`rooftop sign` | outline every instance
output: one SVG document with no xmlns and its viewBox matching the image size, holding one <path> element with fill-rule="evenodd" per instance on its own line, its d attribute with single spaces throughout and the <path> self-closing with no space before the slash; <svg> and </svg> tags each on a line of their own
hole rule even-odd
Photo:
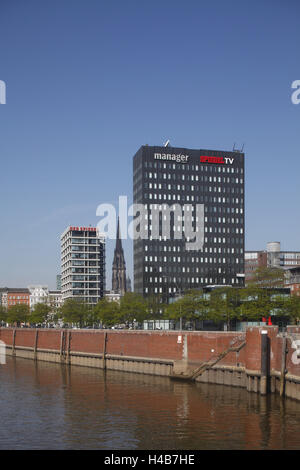
<svg viewBox="0 0 300 470">
<path fill-rule="evenodd" d="M 163 160 L 174 161 L 178 163 L 187 163 L 189 157 L 188 155 L 180 154 L 172 154 L 158 153 L 154 153 L 154 159 Z"/>
<path fill-rule="evenodd" d="M 75 231 L 91 231 L 95 232 L 96 230 L 96 228 L 88 227 L 72 227 L 71 225 L 70 230 Z"/>
<path fill-rule="evenodd" d="M 203 163 L 223 164 L 233 164 L 234 160 L 234 158 L 224 157 L 205 156 L 204 156 L 200 156 L 200 162 Z"/>
</svg>

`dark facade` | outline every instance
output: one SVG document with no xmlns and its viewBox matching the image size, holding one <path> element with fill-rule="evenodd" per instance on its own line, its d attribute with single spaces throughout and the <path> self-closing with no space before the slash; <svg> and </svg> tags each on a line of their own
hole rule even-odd
<svg viewBox="0 0 300 470">
<path fill-rule="evenodd" d="M 56 290 L 61 291 L 61 275 L 57 275 L 56 278 Z"/>
<path fill-rule="evenodd" d="M 141 238 L 134 240 L 134 291 L 144 295 L 160 294 L 166 301 L 188 289 L 214 285 L 244 286 L 244 153 L 209 150 L 193 150 L 185 148 L 142 146 L 133 158 L 133 189 L 134 203 L 143 205 L 148 213 L 145 217 L 145 228 L 148 239 Z M 196 205 L 203 205 L 204 237 L 203 247 L 197 250 L 188 251 L 184 235 L 180 240 L 176 234 L 178 221 L 174 213 L 170 212 L 170 236 L 153 239 L 152 228 L 151 211 L 156 204 L 160 207 L 189 204 L 191 212 L 184 212 L 181 222 L 183 228 L 189 219 L 194 231 L 198 230 L 200 223 L 196 210 Z M 161 235 L 162 215 L 159 220 L 159 230 Z"/>
<path fill-rule="evenodd" d="M 131 280 L 129 276 L 127 276 L 126 283 L 126 290 L 127 292 L 131 292 L 132 291 L 131 284 Z"/>
<path fill-rule="evenodd" d="M 115 251 L 114 252 L 114 256 L 112 270 L 112 291 L 120 293 L 123 296 L 126 291 L 126 266 L 124 254 L 120 234 L 119 220 L 118 218 L 117 234 Z"/>
</svg>

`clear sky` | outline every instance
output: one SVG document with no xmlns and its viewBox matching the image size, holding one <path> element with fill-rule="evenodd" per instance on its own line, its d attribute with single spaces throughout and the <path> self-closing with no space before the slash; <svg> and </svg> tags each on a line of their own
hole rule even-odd
<svg viewBox="0 0 300 470">
<path fill-rule="evenodd" d="M 291 103 L 291 82 L 300 79 L 300 0 L 212 0 L 208 1 L 140 0 L 103 1 L 99 0 L 0 0 L 0 80 L 5 81 L 7 89 L 6 104 L 0 106 L 1 205 L 0 286 L 26 286 L 31 283 L 47 284 L 54 289 L 56 275 L 60 269 L 60 235 L 67 225 L 97 224 L 96 207 L 102 203 L 117 203 L 119 194 L 132 198 L 132 157 L 141 145 L 162 145 L 168 138 L 173 146 L 227 150 L 245 145 L 246 163 L 246 249 L 265 249 L 267 241 L 281 241 L 284 250 L 300 250 L 299 187 L 300 163 L 299 141 L 300 133 L 300 106 Z M 111 268 L 114 242 L 107 243 L 107 287 L 110 288 Z M 129 273 L 132 277 L 132 241 L 123 243 Z"/>
</svg>

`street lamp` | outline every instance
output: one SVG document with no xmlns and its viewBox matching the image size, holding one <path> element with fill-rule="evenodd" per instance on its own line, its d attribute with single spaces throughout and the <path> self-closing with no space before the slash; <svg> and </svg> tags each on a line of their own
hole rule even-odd
<svg viewBox="0 0 300 470">
<path fill-rule="evenodd" d="M 178 285 L 176 279 L 174 282 L 177 288 L 179 296 L 178 298 L 180 299 L 181 297 L 182 291 L 180 287 Z M 181 332 L 182 330 L 182 307 L 180 303 L 180 324 L 179 328 Z M 167 281 L 167 283 L 169 279 L 168 276 L 163 276 Z M 170 281 L 172 282 L 171 278 Z"/>
</svg>

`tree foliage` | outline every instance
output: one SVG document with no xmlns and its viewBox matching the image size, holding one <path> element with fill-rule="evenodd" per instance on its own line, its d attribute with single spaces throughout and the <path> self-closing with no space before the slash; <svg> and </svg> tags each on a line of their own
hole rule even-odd
<svg viewBox="0 0 300 470">
<path fill-rule="evenodd" d="M 134 323 L 134 321 L 139 322 L 143 322 L 147 316 L 147 303 L 145 299 L 140 295 L 136 293 L 132 292 L 128 292 L 121 298 L 120 303 L 119 318 L 120 322 L 124 323 L 128 325 Z"/>
<path fill-rule="evenodd" d="M 7 310 L 4 306 L 0 305 L 0 322 L 7 322 Z"/>
<path fill-rule="evenodd" d="M 61 315 L 64 322 L 70 324 L 75 324 L 81 328 L 86 322 L 88 317 L 91 312 L 92 307 L 80 299 L 67 299 L 62 306 L 60 310 Z"/>
<path fill-rule="evenodd" d="M 166 305 L 163 303 L 162 298 L 160 295 L 151 295 L 146 298 L 146 317 L 143 319 L 157 319 L 155 320 L 163 319 L 165 315 Z"/>
<path fill-rule="evenodd" d="M 291 297 L 283 299 L 282 301 L 281 314 L 289 317 L 292 323 L 297 324 L 300 320 L 300 297 L 298 296 L 291 296 Z"/>
<path fill-rule="evenodd" d="M 30 318 L 30 310 L 28 305 L 24 304 L 17 304 L 12 306 L 8 309 L 7 316 L 7 322 L 11 324 L 12 324 L 16 323 L 18 327 L 22 323 L 28 323 Z"/>
<path fill-rule="evenodd" d="M 193 322 L 207 318 L 208 309 L 208 305 L 206 300 L 204 299 L 202 290 L 193 289 L 187 292 L 184 296 L 180 297 L 177 301 L 168 305 L 165 312 L 165 316 L 171 319 L 178 321 L 182 319 L 184 324 L 185 321 Z"/>
<path fill-rule="evenodd" d="M 96 320 L 101 322 L 105 327 L 110 327 L 114 325 L 119 322 L 119 312 L 120 308 L 118 302 L 114 301 L 110 301 L 106 298 L 102 298 L 97 304 L 94 308 L 95 318 Z"/>
<path fill-rule="evenodd" d="M 229 330 L 230 328 L 231 320 L 235 320 L 241 317 L 241 309 L 240 290 L 230 287 L 222 287 L 213 290 L 210 295 L 209 310 L 209 319 L 218 322 L 225 322 Z"/>
<path fill-rule="evenodd" d="M 37 324 L 41 324 L 47 321 L 51 308 L 50 306 L 44 303 L 37 303 L 34 307 L 34 308 L 30 315 L 29 319 L 30 323 Z"/>
<path fill-rule="evenodd" d="M 280 268 L 262 267 L 258 267 L 254 273 L 252 279 L 248 281 L 248 286 L 253 286 L 270 288 L 283 287 L 284 285 L 284 279 L 285 277 L 284 270 Z"/>
</svg>

